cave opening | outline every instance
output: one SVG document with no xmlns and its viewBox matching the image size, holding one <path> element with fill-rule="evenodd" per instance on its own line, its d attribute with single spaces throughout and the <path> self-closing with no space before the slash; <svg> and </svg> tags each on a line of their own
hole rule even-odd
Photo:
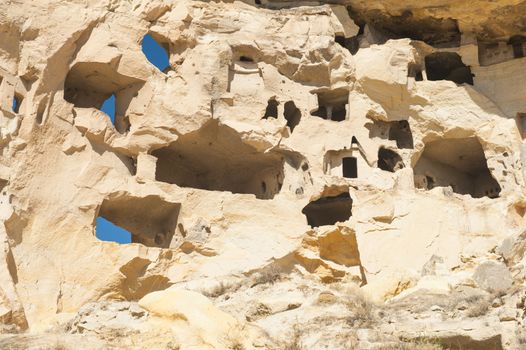
<svg viewBox="0 0 526 350">
<path fill-rule="evenodd" d="M 299 123 L 301 119 L 301 111 L 298 109 L 293 101 L 289 101 L 285 103 L 284 108 L 284 116 L 287 122 L 287 125 L 290 129 L 291 133 L 292 133 L 294 129 Z"/>
<path fill-rule="evenodd" d="M 396 142 L 396 147 L 400 149 L 414 149 L 414 144 L 413 137 L 409 122 L 407 120 L 395 121 L 391 121 L 389 122 L 377 120 L 373 120 L 373 122 L 365 125 L 369 132 L 369 137 L 372 138 L 379 137 L 377 138 L 385 139 Z"/>
<path fill-rule="evenodd" d="M 337 43 L 348 51 L 353 55 L 354 55 L 358 52 L 360 45 L 360 37 L 362 37 L 363 31 L 363 27 L 360 27 L 360 32 L 355 36 L 347 38 L 343 36 L 339 35 L 335 36 L 335 42 Z"/>
<path fill-rule="evenodd" d="M 461 58 L 457 53 L 449 52 L 436 52 L 426 56 L 425 59 L 426 72 L 428 80 L 434 81 L 441 80 L 449 80 L 459 84 L 467 83 L 468 84 L 473 85 L 473 75 L 470 68 L 463 63 Z"/>
<path fill-rule="evenodd" d="M 263 119 L 274 118 L 276 119 L 278 116 L 278 108 L 279 102 L 274 98 L 272 98 L 268 100 L 267 105 Z"/>
<path fill-rule="evenodd" d="M 318 104 L 318 109 L 311 114 L 318 117 L 323 119 L 335 121 L 343 121 L 347 119 L 348 110 L 347 112 L 348 105 L 349 93 L 346 89 L 341 88 L 339 89 L 317 92 Z"/>
<path fill-rule="evenodd" d="M 345 222 L 352 216 L 352 199 L 349 193 L 345 192 L 338 195 L 323 197 L 315 201 L 311 202 L 303 208 L 302 212 L 306 217 L 308 223 L 312 228 L 327 225 L 333 225 L 339 222 Z"/>
<path fill-rule="evenodd" d="M 526 57 L 526 37 L 521 35 L 512 35 L 508 41 L 499 40 L 487 41 L 478 40 L 478 56 L 481 67 L 509 61 L 515 59 Z"/>
<path fill-rule="evenodd" d="M 181 136 L 173 143 L 163 148 L 153 151 L 152 155 L 157 157 L 156 174 L 156 180 L 180 186 L 215 191 L 229 191 L 233 193 L 253 194 L 260 199 L 271 199 L 281 191 L 284 179 L 284 158 L 280 153 L 259 151 L 243 142 L 239 134 L 234 130 L 215 121 L 211 121 L 197 131 Z"/>
<path fill-rule="evenodd" d="M 97 238 L 111 236 L 115 236 L 115 231 L 121 240 L 127 239 L 127 231 L 130 236 L 128 243 L 140 243 L 146 246 L 168 248 L 176 229 L 181 204 L 177 203 L 172 203 L 164 200 L 158 196 L 152 195 L 144 197 L 127 196 L 105 199 L 99 209 L 96 228 Z M 112 241 L 115 241 L 115 237 L 113 237 Z"/>
<path fill-rule="evenodd" d="M 402 159 L 400 155 L 394 151 L 380 146 L 378 153 L 378 168 L 385 171 L 391 172 L 395 172 L 405 167 Z"/>
<path fill-rule="evenodd" d="M 479 140 L 475 136 L 470 138 L 450 139 L 441 139 L 426 143 L 422 154 L 414 167 L 415 183 L 415 187 L 425 189 L 430 189 L 436 187 L 451 187 L 455 193 L 464 194 L 468 194 L 475 198 L 480 198 L 486 196 L 492 198 L 498 197 L 501 189 L 499 184 L 492 175 L 488 167 L 484 152 Z"/>
<path fill-rule="evenodd" d="M 402 149 L 412 149 L 414 148 L 412 132 L 410 126 L 409 122 L 405 120 L 400 121 L 389 122 L 389 132 L 388 139 L 396 141 L 397 148 Z"/>
<path fill-rule="evenodd" d="M 350 6 L 347 8 L 350 16 L 357 25 L 361 28 L 366 24 L 371 29 L 380 34 L 385 39 L 377 43 L 381 44 L 390 39 L 399 39 L 408 38 L 415 40 L 422 41 L 436 48 L 446 48 L 459 47 L 461 42 L 461 32 L 457 20 L 450 18 L 442 18 L 415 16 L 411 10 L 405 10 L 399 15 L 389 15 L 378 9 L 365 12 L 358 12 Z"/>
<path fill-rule="evenodd" d="M 74 65 L 67 74 L 64 86 L 64 99 L 78 108 L 95 108 L 101 110 L 104 103 L 114 95 L 115 114 L 114 121 L 115 128 L 121 133 L 124 133 L 129 130 L 130 124 L 125 112 L 132 100 L 145 82 L 135 78 L 122 75 L 117 72 L 108 64 L 81 62 Z M 106 103 L 114 103 L 110 101 Z"/>
</svg>

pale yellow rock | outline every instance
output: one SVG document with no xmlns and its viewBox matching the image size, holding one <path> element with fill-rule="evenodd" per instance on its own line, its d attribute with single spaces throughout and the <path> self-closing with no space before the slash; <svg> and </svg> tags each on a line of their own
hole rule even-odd
<svg viewBox="0 0 526 350">
<path fill-rule="evenodd" d="M 398 338 L 436 337 L 446 347 L 516 350 L 525 341 L 524 326 L 526 263 L 526 200 L 526 100 L 524 2 L 516 0 L 434 1 L 348 0 L 336 3 L 257 0 L 210 2 L 154 0 L 18 1 L 0 1 L 0 334 L 0 348 L 59 348 L 83 343 L 83 348 L 168 349 L 368 349 L 395 346 L 405 348 Z M 96 230 L 101 217 L 130 231 L 130 244 L 101 241 Z M 147 33 L 168 53 L 168 67 L 160 70 L 145 57 L 141 45 Z M 109 96 L 116 96 L 114 124 L 100 108 Z"/>
<path fill-rule="evenodd" d="M 187 290 L 170 288 L 166 290 L 157 292 L 149 293 L 139 301 L 139 305 L 151 313 L 151 315 L 161 318 L 169 324 L 177 338 L 182 349 L 230 349 L 228 342 L 237 341 L 237 339 L 229 339 L 229 337 L 237 337 L 240 326 L 236 320 L 231 316 L 215 307 L 210 300 L 201 294 Z M 247 339 L 239 339 L 240 344 L 246 343 Z"/>
</svg>

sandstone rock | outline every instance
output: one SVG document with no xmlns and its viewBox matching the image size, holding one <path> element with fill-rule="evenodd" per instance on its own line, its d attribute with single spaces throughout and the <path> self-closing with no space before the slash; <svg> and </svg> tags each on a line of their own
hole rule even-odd
<svg viewBox="0 0 526 350">
<path fill-rule="evenodd" d="M 422 336 L 433 337 L 444 346 L 467 349 L 518 349 L 524 320 L 526 186 L 526 96 L 524 2 L 511 0 L 435 1 L 351 0 L 330 3 L 263 0 L 212 2 L 149 0 L 49 0 L 0 2 L 0 333 L 28 332 L 0 336 L 0 348 L 82 347 L 88 349 L 122 348 L 221 349 L 349 349 L 422 346 Z M 131 243 L 121 244 L 100 239 L 103 219 L 124 229 Z M 166 56 L 165 67 L 158 68 L 142 46 L 150 38 Z M 114 99 L 114 117 L 101 110 Z"/>
<path fill-rule="evenodd" d="M 363 279 L 362 270 L 358 248 L 354 232 L 344 227 L 338 227 L 323 231 L 310 231 L 305 237 L 302 243 L 302 248 L 296 253 L 295 258 L 310 272 L 314 272 L 320 276 L 322 280 L 328 282 L 341 279 L 349 274 L 358 281 Z"/>
<path fill-rule="evenodd" d="M 477 267 L 473 276 L 474 279 L 478 286 L 490 292 L 498 293 L 501 292 L 506 292 L 511 286 L 513 281 L 510 273 L 506 266 L 502 263 L 487 261 L 478 266 Z"/>
<path fill-rule="evenodd" d="M 148 294 L 139 301 L 139 305 L 171 327 L 176 335 L 181 349 L 190 349 L 200 343 L 203 348 L 216 349 L 229 349 L 233 346 L 251 347 L 250 331 L 243 332 L 241 327 L 234 318 L 218 309 L 205 297 L 198 293 L 180 289 L 168 289 L 163 291 L 155 292 Z"/>
<path fill-rule="evenodd" d="M 499 319 L 501 322 L 510 321 L 515 321 L 516 319 L 516 311 L 512 309 L 504 309 L 499 312 Z"/>
</svg>

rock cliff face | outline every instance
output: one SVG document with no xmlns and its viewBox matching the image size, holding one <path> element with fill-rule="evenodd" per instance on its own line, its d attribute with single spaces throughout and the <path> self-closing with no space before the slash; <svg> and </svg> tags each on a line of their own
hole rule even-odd
<svg viewBox="0 0 526 350">
<path fill-rule="evenodd" d="M 0 4 L 0 348 L 11 349 L 442 349 L 526 349 L 526 203 L 525 194 L 526 128 L 526 1 L 388 0 L 347 0 L 330 3 L 287 1 L 205 2 L 185 0 L 6 0 Z M 97 218 L 103 218 L 129 231 L 133 243 L 121 244 L 97 239 Z M 162 71 L 149 62 L 140 45 L 148 34 L 169 54 L 169 66 Z M 111 95 L 116 99 L 114 121 L 100 107 Z"/>
</svg>

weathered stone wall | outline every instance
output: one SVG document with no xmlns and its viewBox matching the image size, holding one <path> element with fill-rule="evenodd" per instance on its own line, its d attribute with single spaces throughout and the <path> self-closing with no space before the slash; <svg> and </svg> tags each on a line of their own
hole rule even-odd
<svg viewBox="0 0 526 350">
<path fill-rule="evenodd" d="M 512 55 L 491 60 L 486 46 L 526 34 L 521 15 L 526 7 L 521 1 L 349 1 L 330 4 L 285 1 L 215 2 L 151 0 L 9 1 L 0 4 L 0 313 L 0 346 L 31 344 L 72 347 L 82 341 L 86 348 L 281 349 L 295 342 L 307 349 L 370 349 L 380 346 L 401 346 L 400 337 L 422 347 L 426 337 L 453 349 L 519 349 L 526 341 L 523 333 L 525 309 L 524 229 L 526 206 L 521 112 L 526 114 L 523 59 Z M 96 238 L 96 217 L 103 217 L 131 232 L 132 244 L 109 243 Z M 141 42 L 148 33 L 169 53 L 170 67 L 161 72 L 141 53 Z M 99 108 L 111 94 L 116 98 L 115 123 Z"/>
</svg>

